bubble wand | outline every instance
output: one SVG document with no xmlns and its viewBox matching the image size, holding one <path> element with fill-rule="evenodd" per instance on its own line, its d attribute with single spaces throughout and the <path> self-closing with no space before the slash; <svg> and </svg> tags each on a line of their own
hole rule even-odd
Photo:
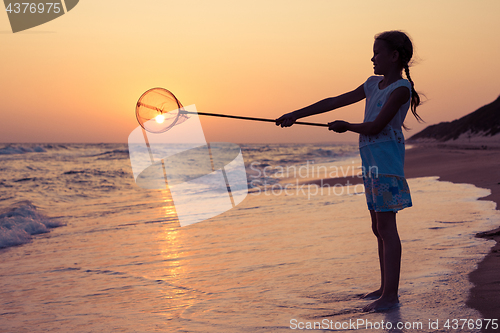
<svg viewBox="0 0 500 333">
<path fill-rule="evenodd" d="M 246 120 L 268 122 L 276 123 L 275 119 L 240 116 L 212 113 L 186 111 L 178 99 L 169 90 L 162 88 L 152 88 L 144 93 L 139 99 L 136 105 L 136 116 L 141 127 L 150 132 L 159 133 L 167 131 L 175 125 L 183 122 L 188 119 L 187 115 L 192 114 Z M 295 124 L 313 126 L 328 127 L 328 124 L 304 122 L 295 122 Z M 151 121 L 153 119 L 156 121 Z"/>
</svg>

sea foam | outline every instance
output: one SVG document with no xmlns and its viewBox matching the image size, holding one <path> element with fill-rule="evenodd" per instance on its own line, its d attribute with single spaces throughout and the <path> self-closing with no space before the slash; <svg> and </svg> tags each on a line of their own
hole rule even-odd
<svg viewBox="0 0 500 333">
<path fill-rule="evenodd" d="M 30 204 L 24 204 L 5 213 L 0 214 L 0 248 L 2 248 L 24 244 L 31 240 L 31 235 L 46 233 L 50 231 L 49 229 L 61 226 L 62 224 L 51 220 L 36 210 L 35 206 L 29 203 Z"/>
</svg>

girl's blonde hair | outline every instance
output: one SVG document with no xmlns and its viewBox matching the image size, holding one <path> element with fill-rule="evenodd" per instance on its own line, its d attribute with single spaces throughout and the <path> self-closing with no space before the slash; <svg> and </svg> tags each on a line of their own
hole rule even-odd
<svg viewBox="0 0 500 333">
<path fill-rule="evenodd" d="M 420 96 L 416 91 L 414 87 L 414 83 L 410 76 L 409 68 L 411 59 L 413 55 L 413 46 L 410 38 L 405 33 L 401 31 L 394 30 L 392 31 L 386 31 L 379 34 L 375 36 L 375 40 L 381 40 L 385 41 L 390 49 L 399 52 L 399 57 L 401 69 L 405 70 L 406 77 L 411 84 L 412 90 L 410 107 L 413 114 L 418 121 L 423 121 L 421 117 L 417 114 L 416 109 L 420 104 Z"/>
</svg>

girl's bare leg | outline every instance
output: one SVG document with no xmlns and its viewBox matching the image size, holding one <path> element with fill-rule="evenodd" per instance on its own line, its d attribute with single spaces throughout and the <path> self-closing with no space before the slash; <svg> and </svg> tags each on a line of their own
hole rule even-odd
<svg viewBox="0 0 500 333">
<path fill-rule="evenodd" d="M 363 296 L 362 298 L 369 299 L 377 299 L 381 297 L 384 287 L 385 274 L 384 269 L 384 257 L 383 242 L 381 237 L 378 232 L 377 221 L 377 216 L 374 210 L 370 210 L 370 212 L 372 223 L 372 230 L 374 234 L 377 238 L 378 246 L 378 251 L 380 267 L 381 277 L 381 285 L 379 289 L 369 293 Z"/>
<path fill-rule="evenodd" d="M 396 223 L 396 213 L 392 212 L 376 212 L 377 226 L 377 230 L 379 235 L 382 240 L 383 254 L 383 271 L 384 269 L 383 288 L 382 294 L 379 299 L 363 308 L 363 311 L 380 311 L 392 308 L 399 304 L 398 294 L 399 280 L 400 276 L 401 258 L 402 249 Z"/>
</svg>

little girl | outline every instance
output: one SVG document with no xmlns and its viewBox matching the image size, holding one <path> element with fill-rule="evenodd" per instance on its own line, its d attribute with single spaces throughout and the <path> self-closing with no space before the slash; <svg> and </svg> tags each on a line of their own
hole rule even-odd
<svg viewBox="0 0 500 333">
<path fill-rule="evenodd" d="M 407 112 L 411 104 L 411 110 L 418 121 L 422 120 L 415 111 L 420 101 L 409 72 L 409 63 L 413 54 L 412 42 L 406 34 L 400 31 L 387 31 L 375 36 L 372 60 L 376 76 L 372 76 L 356 89 L 336 97 L 328 98 L 306 107 L 284 115 L 276 120 L 276 125 L 288 127 L 294 124 L 297 119 L 333 110 L 366 99 L 365 114 L 363 123 L 355 124 L 339 120 L 329 123 L 329 129 L 339 133 L 350 131 L 360 133 L 359 144 L 363 170 L 363 177 L 368 208 L 370 212 L 373 232 L 378 239 L 378 250 L 381 273 L 381 285 L 379 289 L 364 296 L 368 299 L 376 299 L 376 301 L 364 307 L 364 311 L 383 311 L 399 305 L 398 293 L 401 259 L 401 244 L 396 225 L 396 212 L 412 205 L 409 188 L 403 171 L 405 150 L 402 129 Z M 404 68 L 407 80 L 401 77 Z"/>
</svg>

